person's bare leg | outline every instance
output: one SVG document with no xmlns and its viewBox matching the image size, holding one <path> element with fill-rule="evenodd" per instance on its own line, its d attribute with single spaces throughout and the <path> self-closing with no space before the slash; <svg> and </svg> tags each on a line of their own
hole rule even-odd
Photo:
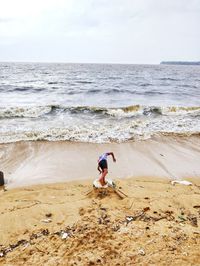
<svg viewBox="0 0 200 266">
<path fill-rule="evenodd" d="M 103 169 L 102 175 L 101 176 L 99 180 L 102 186 L 104 186 L 106 184 L 105 179 L 106 174 L 107 176 L 108 170 L 107 169 Z"/>
</svg>

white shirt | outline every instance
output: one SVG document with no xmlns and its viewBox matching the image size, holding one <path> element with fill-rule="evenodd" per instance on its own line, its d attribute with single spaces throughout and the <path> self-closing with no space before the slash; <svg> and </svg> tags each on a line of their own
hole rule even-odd
<svg viewBox="0 0 200 266">
<path fill-rule="evenodd" d="M 103 153 L 99 158 L 98 162 L 102 161 L 103 160 L 107 160 L 108 153 Z"/>
</svg>

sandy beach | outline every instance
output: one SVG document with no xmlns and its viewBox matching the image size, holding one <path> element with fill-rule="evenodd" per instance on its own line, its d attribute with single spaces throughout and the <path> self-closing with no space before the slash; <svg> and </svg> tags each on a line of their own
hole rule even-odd
<svg viewBox="0 0 200 266">
<path fill-rule="evenodd" d="M 193 180 L 193 186 L 186 186 L 178 184 L 174 186 L 167 180 L 147 178 L 149 179 L 132 179 L 116 180 L 117 185 L 128 197 L 119 197 L 111 188 L 105 191 L 99 190 L 93 190 L 90 181 L 77 181 L 57 184 L 41 185 L 8 190 L 7 192 L 0 191 L 0 198 L 1 204 L 0 211 L 1 215 L 0 224 L 0 265 L 134 265 L 199 265 L 200 261 L 199 249 L 200 239 L 199 221 L 200 217 L 200 180 Z"/>
<path fill-rule="evenodd" d="M 0 1 L 0 45 L 0 266 L 177 266 L 200 266 L 200 51 L 200 31 L 196 28 L 200 21 L 200 1 L 195 0 L 187 1 L 174 0 L 164 1 L 153 0 L 149 1 L 99 1 L 42 0 L 16 1 Z"/>
<path fill-rule="evenodd" d="M 200 257 L 199 253 L 200 235 L 199 223 L 200 217 L 200 188 L 199 137 L 180 138 L 164 137 L 145 141 L 119 144 L 93 144 L 58 142 L 23 142 L 1 145 L 1 166 L 5 173 L 7 191 L 0 190 L 0 265 L 146 265 L 200 265 Z M 109 176 L 115 180 L 117 186 L 124 194 L 118 194 L 112 188 L 95 190 L 92 186 L 92 180 L 97 177 L 96 163 L 97 155 L 106 150 L 113 150 L 117 159 L 116 165 L 109 160 Z M 171 181 L 175 179 L 184 179 L 193 183 L 189 186 L 178 184 L 172 185 Z"/>
</svg>

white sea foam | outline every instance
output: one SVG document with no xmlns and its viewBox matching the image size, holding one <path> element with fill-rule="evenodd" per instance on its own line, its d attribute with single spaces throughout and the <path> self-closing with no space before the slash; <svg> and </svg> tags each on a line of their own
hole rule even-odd
<svg viewBox="0 0 200 266">
<path fill-rule="evenodd" d="M 45 114 L 48 114 L 51 110 L 51 106 L 23 106 L 19 107 L 8 107 L 0 108 L 0 118 L 24 117 L 28 117 L 33 118 L 39 117 Z"/>
<path fill-rule="evenodd" d="M 161 116 L 157 116 L 154 118 L 148 116 L 135 119 L 122 119 L 118 120 L 118 118 L 113 119 L 95 120 L 91 119 L 86 121 L 86 120 L 80 118 L 68 120 L 59 120 L 56 116 L 54 121 L 38 121 L 36 128 L 35 121 L 25 123 L 25 126 L 22 125 L 16 129 L 15 125 L 8 130 L 7 126 L 2 127 L 0 130 L 0 142 L 3 143 L 27 140 L 42 140 L 55 141 L 59 140 L 85 142 L 103 143 L 114 142 L 123 142 L 131 140 L 146 139 L 157 134 L 178 134 L 185 135 L 200 134 L 200 125 L 196 121 L 190 117 Z"/>
</svg>

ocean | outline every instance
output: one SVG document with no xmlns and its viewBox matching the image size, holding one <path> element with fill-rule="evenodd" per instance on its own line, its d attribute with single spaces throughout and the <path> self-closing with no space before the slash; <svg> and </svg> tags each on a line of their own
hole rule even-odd
<svg viewBox="0 0 200 266">
<path fill-rule="evenodd" d="M 0 63 L 0 143 L 5 143 L 21 141 L 31 141 L 44 140 L 53 141 L 64 140 L 68 141 L 102 143 L 123 142 L 147 139 L 157 135 L 192 135 L 200 133 L 200 66 L 159 65 L 82 64 L 46 63 Z"/>
</svg>

